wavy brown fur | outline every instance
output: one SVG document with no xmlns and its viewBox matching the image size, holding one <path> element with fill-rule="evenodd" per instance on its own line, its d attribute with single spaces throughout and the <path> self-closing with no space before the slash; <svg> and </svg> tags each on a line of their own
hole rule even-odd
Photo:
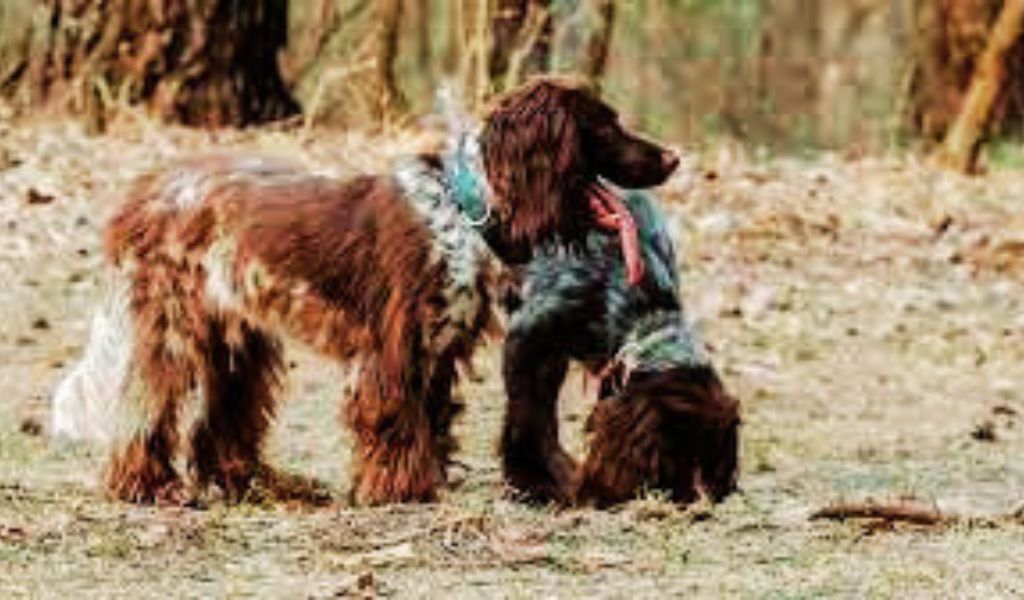
<svg viewBox="0 0 1024 600">
<path fill-rule="evenodd" d="M 662 184 L 678 165 L 678 157 L 673 153 L 624 129 L 616 112 L 585 87 L 562 79 L 539 78 L 498 100 L 486 119 L 481 137 L 484 163 L 490 184 L 495 194 L 498 213 L 504 227 L 503 240 L 512 244 L 533 243 L 553 232 L 568 240 L 577 239 L 592 228 L 593 220 L 586 197 L 586 189 L 599 175 L 625 187 L 650 187 Z"/>
<path fill-rule="evenodd" d="M 178 481 L 172 465 L 179 441 L 177 420 L 190 389 L 200 387 L 204 407 L 190 438 L 189 463 L 199 484 L 215 483 L 231 496 L 242 495 L 261 464 L 261 445 L 274 414 L 281 370 L 279 335 L 285 332 L 337 360 L 361 358 L 360 385 L 343 413 L 357 440 L 354 492 L 358 501 L 370 503 L 433 499 L 444 478 L 445 465 L 455 445 L 448 428 L 458 410 L 451 398 L 456 363 L 467 360 L 491 321 L 489 289 L 492 271 L 489 261 L 478 265 L 469 315 L 455 323 L 448 310 L 446 263 L 433 257 L 432 231 L 390 178 L 359 178 L 342 183 L 256 159 L 210 158 L 183 164 L 140 180 L 107 229 L 107 259 L 130 274 L 136 363 L 143 386 L 143 423 L 115 449 L 106 483 L 112 495 L 132 501 L 155 501 Z"/>
<path fill-rule="evenodd" d="M 680 503 L 690 502 L 702 493 L 718 501 L 732 491 L 736 482 L 739 403 L 727 394 L 684 314 L 679 291 L 680 274 L 667 224 L 650 193 L 632 192 L 623 197 L 638 227 L 646 274 L 638 287 L 626 281 L 624 260 L 614 240 L 593 232 L 578 253 L 541 247 L 525 268 L 517 271 L 521 285 L 511 287 L 504 301 L 511 312 L 503 357 L 503 372 L 508 402 L 500 448 L 505 479 L 518 496 L 541 502 L 611 504 L 627 500 L 647 489 L 662 489 Z M 557 404 L 571 359 L 602 378 L 599 399 L 588 421 L 589 453 L 580 469 L 560 443 Z"/>
<path fill-rule="evenodd" d="M 673 501 L 684 504 L 694 501 L 702 494 L 717 502 L 735 490 L 738 458 L 739 403 L 725 392 L 716 374 L 709 368 L 678 368 L 673 370 L 632 375 L 625 389 L 599 400 L 587 422 L 589 452 L 583 466 L 576 501 L 604 506 L 628 500 L 645 488 L 666 490 Z"/>
<path fill-rule="evenodd" d="M 424 209 L 395 176 L 364 176 L 341 182 L 254 157 L 206 157 L 173 165 L 138 179 L 106 231 L 106 259 L 130 284 L 132 343 L 131 393 L 107 471 L 106 486 L 111 495 L 140 503 L 175 498 L 184 486 L 173 465 L 179 451 L 185 454 L 195 483 L 217 485 L 230 497 L 241 497 L 262 468 L 262 444 L 274 416 L 281 376 L 280 336 L 289 334 L 336 361 L 359 360 L 358 384 L 342 413 L 356 440 L 352 486 L 355 501 L 366 503 L 434 500 L 456 445 L 449 428 L 461 408 L 452 395 L 458 364 L 468 361 L 484 333 L 492 329 L 491 287 L 496 267 L 476 250 L 485 244 L 473 230 L 450 236 L 451 227 L 434 222 L 438 210 Z M 662 182 L 677 165 L 674 154 L 623 130 L 613 110 L 585 91 L 544 79 L 509 95 L 485 119 L 481 147 L 497 216 L 485 235 L 498 256 L 511 260 L 510 248 L 529 250 L 534 240 L 564 237 L 591 226 L 581 185 L 600 176 L 650 185 Z M 181 449 L 180 431 L 188 395 L 199 389 L 200 415 Z M 437 159 L 424 159 L 419 168 L 443 178 Z"/>
</svg>

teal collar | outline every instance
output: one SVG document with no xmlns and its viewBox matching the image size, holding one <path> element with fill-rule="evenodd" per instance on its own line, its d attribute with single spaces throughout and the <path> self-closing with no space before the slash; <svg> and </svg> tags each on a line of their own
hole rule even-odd
<svg viewBox="0 0 1024 600">
<path fill-rule="evenodd" d="M 457 137 L 451 149 L 444 157 L 445 179 L 452 197 L 469 225 L 478 228 L 486 227 L 491 217 L 490 190 L 483 165 L 479 142 L 475 135 L 466 133 Z"/>
</svg>

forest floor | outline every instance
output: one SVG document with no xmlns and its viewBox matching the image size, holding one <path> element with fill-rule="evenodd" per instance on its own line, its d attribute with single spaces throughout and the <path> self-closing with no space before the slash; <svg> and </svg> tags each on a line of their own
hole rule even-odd
<svg viewBox="0 0 1024 600">
<path fill-rule="evenodd" d="M 612 511 L 532 509 L 505 498 L 494 450 L 504 403 L 494 346 L 477 357 L 480 378 L 461 388 L 469 408 L 459 423 L 461 484 L 433 505 L 358 509 L 345 505 L 349 443 L 336 418 L 344 378 L 337 368 L 296 347 L 287 400 L 269 448 L 274 465 L 327 482 L 337 500 L 327 508 L 290 504 L 211 505 L 203 509 L 137 507 L 103 500 L 96 487 L 102 453 L 48 438 L 49 395 L 81 350 L 99 283 L 100 229 L 131 176 L 183 153 L 214 147 L 280 153 L 336 175 L 384 169 L 391 157 L 422 141 L 404 132 L 377 138 L 335 132 L 269 129 L 216 134 L 157 127 L 141 119 L 123 122 L 105 136 L 89 137 L 75 124 L 0 119 L 0 597 L 340 597 L 779 597 L 1008 597 L 1024 595 L 1024 519 L 1014 513 L 1024 499 L 1024 173 L 998 169 L 972 179 L 937 171 L 910 156 L 752 159 L 733 145 L 693 152 L 661 196 L 679 226 L 685 297 L 728 387 L 743 401 L 741 493 L 721 505 L 679 510 L 653 495 Z M 957 517 L 936 525 L 810 518 L 815 511 L 838 501 L 918 502 Z M 564 389 L 564 435 L 577 454 L 589 401 L 576 374 Z"/>
</svg>

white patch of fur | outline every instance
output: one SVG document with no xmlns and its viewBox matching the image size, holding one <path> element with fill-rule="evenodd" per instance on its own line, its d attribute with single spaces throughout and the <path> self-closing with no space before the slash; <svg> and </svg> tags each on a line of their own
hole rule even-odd
<svg viewBox="0 0 1024 600">
<path fill-rule="evenodd" d="M 210 157 L 208 165 L 198 163 L 182 164 L 170 170 L 160 178 L 158 186 L 160 191 L 158 203 L 171 210 L 188 210 L 200 205 L 218 187 L 242 181 L 254 184 L 278 184 L 283 177 L 300 179 L 309 175 L 303 171 L 292 167 L 288 163 L 260 156 Z"/>
<path fill-rule="evenodd" d="M 218 238 L 207 250 L 202 260 L 206 275 L 204 292 L 206 302 L 210 308 L 222 310 L 235 309 L 242 309 L 242 299 L 234 280 L 235 262 L 235 244 L 232 238 Z"/>
<path fill-rule="evenodd" d="M 475 286 L 479 273 L 492 258 L 489 248 L 478 231 L 468 224 L 438 174 L 420 161 L 408 161 L 397 169 L 395 176 L 405 195 L 432 233 L 433 251 L 445 264 L 448 280 L 444 292 L 446 301 L 449 326 L 436 341 L 439 345 L 448 344 L 460 328 L 469 327 L 483 308 L 483 302 Z"/>
<path fill-rule="evenodd" d="M 94 315 L 91 325 L 90 336 L 83 356 L 57 388 L 52 401 L 52 431 L 55 436 L 74 440 L 99 442 L 108 444 L 116 437 L 122 417 L 119 406 L 128 386 L 133 359 L 133 344 L 130 308 L 129 282 L 123 274 L 111 273 L 104 297 Z"/>
<path fill-rule="evenodd" d="M 169 172 L 162 180 L 161 191 L 161 204 L 180 210 L 186 210 L 200 204 L 208 193 L 207 184 L 207 174 L 199 169 L 183 166 Z"/>
</svg>

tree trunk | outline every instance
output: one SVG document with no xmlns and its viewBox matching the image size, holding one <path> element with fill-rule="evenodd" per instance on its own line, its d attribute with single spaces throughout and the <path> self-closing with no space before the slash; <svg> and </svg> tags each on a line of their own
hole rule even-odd
<svg viewBox="0 0 1024 600">
<path fill-rule="evenodd" d="M 240 126 L 285 118 L 300 110 L 284 86 L 278 68 L 278 54 L 287 42 L 287 0 L 39 0 L 26 54 L 26 68 L 6 83 L 7 90 L 34 106 L 46 101 L 85 112 L 101 125 L 111 100 L 118 98 L 145 103 L 160 117 L 193 125 Z"/>
<path fill-rule="evenodd" d="M 990 32 L 1004 4 L 1003 0 L 916 0 L 919 44 L 908 99 L 906 121 L 909 130 L 937 142 L 944 139 L 960 114 L 982 54 L 988 43 Z M 1003 86 L 1007 93 L 1000 94 L 991 110 L 989 126 L 992 131 L 1022 133 L 1024 120 L 1024 44 L 1017 42 L 1008 51 L 1004 62 L 1008 65 Z"/>
<path fill-rule="evenodd" d="M 989 122 L 997 99 L 1003 89 L 1006 78 L 1008 56 L 1020 38 L 1024 24 L 1024 0 L 1006 0 L 989 36 L 987 44 L 978 61 L 960 112 L 946 136 L 939 157 L 948 167 L 965 172 L 974 170 L 982 136 Z"/>
<path fill-rule="evenodd" d="M 818 105 L 820 57 L 822 53 L 823 33 L 822 29 L 824 4 L 819 0 L 775 0 L 760 34 L 759 46 L 759 75 L 757 79 L 758 92 L 764 104 L 774 109 L 766 115 L 765 125 L 771 131 L 786 131 L 793 126 L 787 121 L 792 115 L 813 115 Z"/>
<path fill-rule="evenodd" d="M 583 75 L 594 89 L 600 90 L 602 81 L 607 65 L 616 15 L 616 6 L 614 0 L 600 0 L 598 7 L 599 24 L 597 30 L 591 33 L 580 70 Z"/>
<path fill-rule="evenodd" d="M 464 41 L 465 21 L 465 13 L 462 0 L 450 0 L 446 3 L 445 24 L 445 50 L 442 60 L 442 69 L 445 76 L 452 77 L 460 71 L 461 59 L 466 50 Z"/>
<path fill-rule="evenodd" d="M 528 75 L 546 72 L 550 66 L 551 46 L 553 34 L 553 21 L 551 15 L 551 0 L 498 0 L 492 23 L 493 39 L 488 64 L 489 78 L 499 90 L 512 88 Z"/>
<path fill-rule="evenodd" d="M 432 53 L 430 24 L 431 26 L 432 0 L 413 0 L 412 4 L 416 35 L 416 58 L 417 66 L 429 81 L 432 77 L 432 68 L 433 58 Z"/>
<path fill-rule="evenodd" d="M 372 5 L 371 0 L 359 0 L 349 3 L 345 10 L 341 12 L 339 0 L 304 0 L 304 9 L 298 13 L 302 15 L 289 24 L 293 31 L 299 31 L 301 39 L 293 40 L 281 60 L 281 68 L 287 85 L 291 90 L 309 76 L 320 70 L 323 64 L 331 58 L 328 48 L 336 39 L 345 35 L 352 24 L 360 22 L 363 15 Z"/>
<path fill-rule="evenodd" d="M 919 43 L 910 94 L 908 122 L 910 130 L 931 140 L 938 141 L 946 133 L 957 114 L 974 68 L 975 60 L 982 50 L 988 26 L 994 16 L 991 9 L 999 0 L 916 0 Z"/>
<path fill-rule="evenodd" d="M 376 70 L 379 118 L 383 119 L 404 112 L 407 107 L 407 101 L 398 87 L 395 71 L 395 64 L 398 58 L 399 42 L 402 14 L 402 0 L 377 0 L 377 47 Z"/>
</svg>

